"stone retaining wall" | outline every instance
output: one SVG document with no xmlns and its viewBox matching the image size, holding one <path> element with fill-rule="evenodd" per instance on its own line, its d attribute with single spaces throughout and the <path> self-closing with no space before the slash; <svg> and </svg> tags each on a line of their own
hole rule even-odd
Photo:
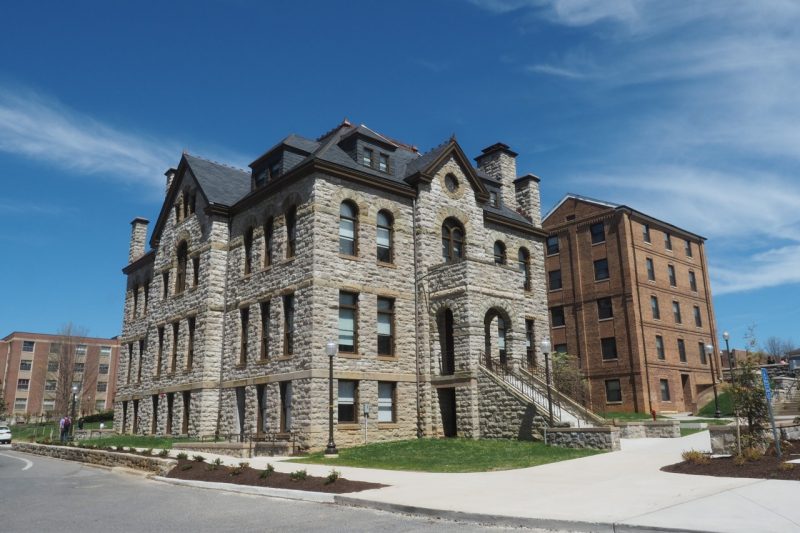
<svg viewBox="0 0 800 533">
<path fill-rule="evenodd" d="M 594 427 L 590 428 L 554 428 L 546 430 L 546 443 L 552 445 L 573 448 L 589 448 L 602 450 L 615 451 L 620 450 L 620 429 L 613 427 Z"/>
<path fill-rule="evenodd" d="M 190 455 L 206 453 L 224 455 L 242 458 L 247 458 L 251 457 L 251 449 L 249 443 L 207 442 L 198 442 L 196 443 L 177 443 L 173 444 L 172 449 L 176 451 L 182 451 Z"/>
<path fill-rule="evenodd" d="M 619 428 L 621 438 L 676 438 L 681 437 L 680 428 L 680 422 L 675 419 L 670 421 L 654 421 L 620 422 L 616 424 Z"/>
<path fill-rule="evenodd" d="M 12 450 L 28 453 L 110 467 L 124 467 L 156 473 L 160 475 L 165 475 L 177 464 L 174 460 L 123 453 L 66 446 L 57 446 L 15 442 L 12 446 Z"/>
</svg>

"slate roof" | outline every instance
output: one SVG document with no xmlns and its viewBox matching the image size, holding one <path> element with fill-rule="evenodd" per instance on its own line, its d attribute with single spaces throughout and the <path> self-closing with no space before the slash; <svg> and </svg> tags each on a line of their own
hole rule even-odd
<svg viewBox="0 0 800 533">
<path fill-rule="evenodd" d="M 192 173 L 198 182 L 203 192 L 210 203 L 231 206 L 251 191 L 251 176 L 250 172 L 205 159 L 185 153 L 184 157 Z"/>
</svg>

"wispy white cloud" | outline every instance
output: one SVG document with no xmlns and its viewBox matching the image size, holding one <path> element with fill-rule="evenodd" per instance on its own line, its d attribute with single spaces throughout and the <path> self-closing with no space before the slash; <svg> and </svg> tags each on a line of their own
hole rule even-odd
<svg viewBox="0 0 800 533">
<path fill-rule="evenodd" d="M 24 214 L 52 216 L 78 212 L 76 208 L 68 207 L 37 202 L 32 202 L 18 201 L 7 199 L 0 199 L 0 216 L 6 215 L 13 215 Z"/>
<path fill-rule="evenodd" d="M 545 74 L 553 76 L 574 79 L 579 79 L 587 77 L 587 74 L 574 70 L 563 67 L 554 66 L 546 64 L 536 64 L 524 67 L 525 70 L 529 72 Z"/>
</svg>

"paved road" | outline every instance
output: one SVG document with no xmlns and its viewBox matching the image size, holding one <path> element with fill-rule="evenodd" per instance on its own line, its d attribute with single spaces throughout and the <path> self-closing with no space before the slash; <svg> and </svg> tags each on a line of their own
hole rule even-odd
<svg viewBox="0 0 800 533">
<path fill-rule="evenodd" d="M 370 510 L 219 492 L 164 484 L 132 475 L 112 472 L 75 463 L 13 452 L 6 446 L 0 446 L 0 531 L 7 533 L 39 531 L 44 532 L 163 532 L 282 531 L 378 531 L 382 533 L 412 531 L 470 532 L 487 530 L 485 526 L 407 516 Z"/>
</svg>

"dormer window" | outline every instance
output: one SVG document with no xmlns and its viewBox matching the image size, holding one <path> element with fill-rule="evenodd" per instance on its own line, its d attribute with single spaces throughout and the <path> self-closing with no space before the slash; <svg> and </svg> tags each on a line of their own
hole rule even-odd
<svg viewBox="0 0 800 533">
<path fill-rule="evenodd" d="M 364 148 L 362 156 L 362 164 L 368 167 L 372 167 L 373 161 L 373 150 L 368 148 Z"/>
<path fill-rule="evenodd" d="M 381 153 L 379 156 L 379 170 L 382 172 L 388 172 L 389 166 L 389 156 L 386 154 Z"/>
<path fill-rule="evenodd" d="M 270 165 L 268 172 L 270 180 L 278 177 L 281 173 L 281 161 L 277 160 Z"/>
<path fill-rule="evenodd" d="M 499 201 L 497 192 L 493 191 L 490 191 L 490 196 L 489 201 L 491 206 L 494 207 L 498 207 L 499 205 Z"/>
</svg>

